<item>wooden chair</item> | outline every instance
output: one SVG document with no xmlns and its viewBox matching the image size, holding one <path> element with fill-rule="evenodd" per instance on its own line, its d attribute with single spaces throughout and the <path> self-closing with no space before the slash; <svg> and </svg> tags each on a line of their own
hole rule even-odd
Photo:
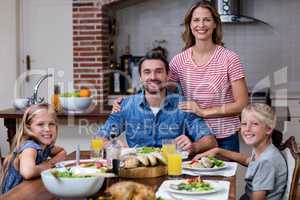
<svg viewBox="0 0 300 200">
<path fill-rule="evenodd" d="M 276 129 L 275 128 L 272 132 L 272 142 L 278 149 L 282 143 L 282 140 L 283 136 L 282 132 Z"/>
<path fill-rule="evenodd" d="M 292 136 L 286 140 L 283 144 L 279 146 L 279 148 L 285 158 L 285 159 L 287 163 L 288 173 L 288 177 L 286 189 L 285 193 L 283 197 L 283 200 L 295 200 L 297 197 L 297 192 L 298 182 L 300 174 L 300 155 L 296 141 L 294 136 Z"/>
</svg>

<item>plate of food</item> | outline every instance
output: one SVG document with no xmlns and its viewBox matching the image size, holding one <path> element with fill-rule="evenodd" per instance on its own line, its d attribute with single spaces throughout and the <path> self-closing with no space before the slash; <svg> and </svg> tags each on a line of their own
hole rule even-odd
<svg viewBox="0 0 300 200">
<path fill-rule="evenodd" d="M 220 184 L 219 186 L 217 181 L 207 180 L 203 180 L 199 177 L 195 177 L 197 178 L 191 178 L 183 180 L 178 180 L 170 181 L 170 182 L 167 187 L 167 190 L 172 193 L 178 194 L 189 195 L 198 195 L 214 193 L 222 189 L 221 188 Z"/>
<path fill-rule="evenodd" d="M 183 163 L 183 168 L 186 169 L 201 171 L 214 171 L 223 169 L 227 167 L 226 163 L 224 161 L 217 159 L 213 157 L 203 157 L 199 160 L 195 160 L 184 162 Z"/>
</svg>

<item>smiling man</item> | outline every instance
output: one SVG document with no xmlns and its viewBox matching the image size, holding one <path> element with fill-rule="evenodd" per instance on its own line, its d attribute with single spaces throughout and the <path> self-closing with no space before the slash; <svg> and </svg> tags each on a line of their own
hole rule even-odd
<svg viewBox="0 0 300 200">
<path fill-rule="evenodd" d="M 131 96 L 122 100 L 120 112 L 112 113 L 104 125 L 98 130 L 98 134 L 104 137 L 109 138 L 112 127 L 115 127 L 118 133 L 125 131 L 128 147 L 147 146 L 161 147 L 163 139 L 175 139 L 177 145 L 183 150 L 189 151 L 191 153 L 196 153 L 201 152 L 216 146 L 216 141 L 210 130 L 203 119 L 191 113 L 181 111 L 178 107 L 178 103 L 184 100 L 182 96 L 167 91 L 166 87 L 168 79 L 168 75 L 169 67 L 168 63 L 165 59 L 159 52 L 151 51 L 146 54 L 139 62 L 139 68 L 140 78 L 144 89 L 140 93 Z"/>
</svg>

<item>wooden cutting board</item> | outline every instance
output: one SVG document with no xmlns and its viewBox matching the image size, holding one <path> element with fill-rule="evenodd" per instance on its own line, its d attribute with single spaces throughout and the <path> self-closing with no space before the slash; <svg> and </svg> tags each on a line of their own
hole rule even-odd
<svg viewBox="0 0 300 200">
<path fill-rule="evenodd" d="M 149 167 L 140 167 L 129 169 L 120 168 L 119 175 L 120 177 L 131 178 L 146 178 L 157 177 L 162 176 L 167 174 L 167 166 L 161 165 L 157 166 Z"/>
</svg>

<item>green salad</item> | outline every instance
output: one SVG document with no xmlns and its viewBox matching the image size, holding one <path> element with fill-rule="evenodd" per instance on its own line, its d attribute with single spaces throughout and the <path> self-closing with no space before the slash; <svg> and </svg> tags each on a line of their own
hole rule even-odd
<svg viewBox="0 0 300 200">
<path fill-rule="evenodd" d="M 137 153 L 143 154 L 147 154 L 155 152 L 159 152 L 161 150 L 159 148 L 151 147 L 142 147 L 137 149 Z"/>
<path fill-rule="evenodd" d="M 68 169 L 63 171 L 55 170 L 55 169 L 51 171 L 51 174 L 56 177 L 65 178 L 84 178 L 93 177 L 90 175 L 75 175 L 74 172 L 70 171 L 70 169 Z"/>
<path fill-rule="evenodd" d="M 217 159 L 211 156 L 208 156 L 208 159 L 212 161 L 212 168 L 216 168 L 223 167 L 225 165 L 224 161 L 220 160 Z"/>
<path fill-rule="evenodd" d="M 214 189 L 211 185 L 210 183 L 205 182 L 199 178 L 193 178 L 191 179 L 187 179 L 187 181 L 180 183 L 177 186 L 177 190 L 180 190 L 192 192 L 199 192 L 210 191 Z"/>
</svg>

